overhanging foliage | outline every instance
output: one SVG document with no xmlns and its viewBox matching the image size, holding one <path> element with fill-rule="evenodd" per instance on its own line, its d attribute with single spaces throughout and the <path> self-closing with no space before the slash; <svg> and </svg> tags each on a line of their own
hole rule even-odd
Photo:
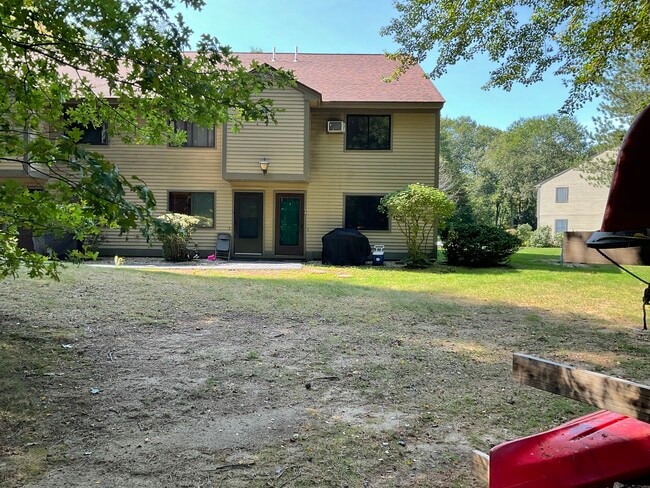
<svg viewBox="0 0 650 488">
<path fill-rule="evenodd" d="M 229 48 L 213 37 L 205 35 L 200 38 L 195 53 L 187 54 L 191 32 L 180 14 L 171 15 L 175 2 L 148 0 L 44 0 L 37 2 L 5 0 L 0 7 L 0 171 L 8 167 L 25 169 L 24 177 L 0 182 L 0 277 L 16 275 L 21 265 L 27 266 L 30 276 L 57 276 L 57 266 L 16 247 L 16 238 L 20 229 L 27 229 L 37 234 L 45 232 L 73 232 L 80 238 L 97 233 L 107 227 L 126 232 L 140 226 L 147 239 L 151 234 L 155 199 L 144 183 L 136 178 L 127 178 L 99 151 L 90 151 L 79 146 L 84 127 L 106 127 L 108 137 L 120 137 L 123 142 L 142 144 L 181 144 L 186 134 L 174 131 L 173 120 L 191 121 L 207 128 L 233 120 L 236 127 L 246 120 L 274 121 L 272 101 L 258 96 L 266 87 L 290 85 L 294 80 L 290 74 L 262 65 L 243 66 Z M 204 4 L 201 0 L 184 0 L 184 6 L 198 9 Z M 46 186 L 32 175 L 50 176 Z"/>
<path fill-rule="evenodd" d="M 564 104 L 565 111 L 572 111 L 597 94 L 597 87 L 605 73 L 619 59 L 623 59 L 632 51 L 641 53 L 641 64 L 645 73 L 650 73 L 650 5 L 647 1 L 627 0 L 579 0 L 568 3 L 551 0 L 509 0 L 497 2 L 486 0 L 463 2 L 455 0 L 403 0 L 395 3 L 399 16 L 382 29 L 382 34 L 392 36 L 401 47 L 394 55 L 406 65 L 422 61 L 432 52 L 438 54 L 431 74 L 434 78 L 443 75 L 449 66 L 483 53 L 499 65 L 490 73 L 486 88 L 498 87 L 508 90 L 516 83 L 527 85 L 541 81 L 546 74 L 562 77 L 571 88 L 569 97 Z"/>
</svg>

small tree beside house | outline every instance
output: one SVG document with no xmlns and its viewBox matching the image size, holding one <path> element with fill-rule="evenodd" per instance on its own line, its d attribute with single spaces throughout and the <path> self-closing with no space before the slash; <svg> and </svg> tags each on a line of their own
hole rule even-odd
<svg viewBox="0 0 650 488">
<path fill-rule="evenodd" d="M 432 263 L 431 255 L 435 261 L 435 237 L 437 228 L 453 215 L 455 207 L 452 201 L 441 191 L 435 188 L 417 183 L 414 183 L 394 192 L 388 194 L 382 198 L 380 207 L 397 225 L 399 229 L 406 239 L 408 258 L 407 263 L 408 267 L 425 267 Z M 433 243 L 433 249 L 429 250 L 429 243 Z"/>
</svg>

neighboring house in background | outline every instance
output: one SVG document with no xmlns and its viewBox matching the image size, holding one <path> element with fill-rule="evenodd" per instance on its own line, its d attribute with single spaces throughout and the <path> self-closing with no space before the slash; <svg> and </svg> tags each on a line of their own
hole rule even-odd
<svg viewBox="0 0 650 488">
<path fill-rule="evenodd" d="M 610 187 L 598 187 L 586 180 L 582 171 L 574 168 L 562 172 L 542 182 L 537 185 L 537 227 L 549 226 L 554 233 L 582 231 L 594 231 L 600 229 Z M 598 158 L 615 158 L 615 152 L 609 151 L 596 157 Z"/>
<path fill-rule="evenodd" d="M 600 229 L 609 193 L 609 187 L 598 187 L 593 185 L 583 177 L 584 173 L 578 169 L 570 169 L 548 179 L 537 186 L 537 207 L 538 227 L 549 226 L 555 233 L 562 232 L 563 236 L 561 261 L 565 263 L 609 264 L 609 261 L 595 250 L 586 246 L 586 242 L 593 232 Z M 639 246 L 635 248 L 607 249 L 605 254 L 620 264 L 638 265 L 649 264 L 648 258 Z M 595 158 L 612 160 L 616 159 L 616 151 L 606 151 Z"/>
<path fill-rule="evenodd" d="M 213 253 L 217 233 L 226 232 L 232 235 L 233 257 L 318 258 L 322 250 L 321 237 L 335 227 L 354 227 L 364 233 L 372 244 L 384 244 L 387 257 L 406 254 L 406 246 L 402 233 L 376 209 L 381 197 L 410 183 L 418 183 L 437 186 L 440 131 L 440 112 L 445 100 L 418 65 L 410 69 L 397 81 L 390 83 L 383 81 L 397 66 L 383 55 L 343 54 L 247 54 L 238 54 L 245 64 L 253 60 L 293 71 L 298 81 L 295 87 L 263 92 L 261 96 L 273 98 L 278 109 L 277 124 L 248 123 L 235 135 L 228 126 L 208 129 L 177 121 L 177 127 L 188 132 L 186 147 L 124 145 L 117 137 L 107 141 L 103 127 L 88 129 L 86 141 L 116 164 L 124 175 L 136 175 L 144 180 L 157 199 L 159 214 L 173 211 L 199 216 L 202 223 L 193 236 L 202 256 Z M 127 239 L 109 231 L 100 251 L 105 255 L 161 255 L 159 242 L 150 247 L 135 231 Z"/>
</svg>

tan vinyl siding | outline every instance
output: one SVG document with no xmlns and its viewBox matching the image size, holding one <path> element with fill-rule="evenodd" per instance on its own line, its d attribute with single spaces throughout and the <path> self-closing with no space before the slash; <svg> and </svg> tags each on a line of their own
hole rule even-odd
<svg viewBox="0 0 650 488">
<path fill-rule="evenodd" d="M 127 146 L 114 139 L 108 146 L 92 148 L 103 152 L 120 167 L 123 174 L 140 176 L 152 190 L 157 200 L 159 214 L 166 212 L 168 191 L 215 191 L 215 229 L 197 229 L 194 240 L 203 253 L 214 248 L 217 232 L 232 232 L 233 200 L 235 191 L 263 192 L 264 218 L 263 240 L 264 255 L 272 256 L 274 252 L 275 194 L 281 192 L 305 194 L 305 249 L 308 257 L 321 254 L 321 237 L 334 228 L 344 226 L 344 198 L 345 194 L 368 195 L 382 195 L 413 182 L 435 185 L 436 129 L 437 114 L 433 112 L 389 112 L 392 118 L 392 149 L 387 151 L 349 151 L 345 149 L 345 134 L 327 134 L 325 121 L 333 119 L 345 120 L 345 114 L 331 111 L 317 111 L 312 114 L 310 122 L 310 176 L 308 182 L 267 180 L 263 181 L 224 181 L 221 166 L 223 129 L 216 129 L 216 148 L 172 148 L 164 146 Z M 113 232 L 103 247 L 104 254 L 111 254 L 117 251 L 160 254 L 161 244 L 155 241 L 151 247 L 134 231 L 127 241 Z M 384 244 L 387 253 L 404 253 L 406 249 L 403 237 L 393 222 L 389 231 L 363 231 L 372 244 Z M 277 169 L 271 156 L 267 156 L 271 161 L 270 174 Z M 261 173 L 256 163 L 254 171 Z"/>
<path fill-rule="evenodd" d="M 264 97 L 273 98 L 275 107 L 281 110 L 276 115 L 277 125 L 270 122 L 268 126 L 261 122 L 257 123 L 245 123 L 238 133 L 234 133 L 229 129 L 226 137 L 227 143 L 226 170 L 227 174 L 260 176 L 259 162 L 264 156 L 270 163 L 269 174 L 276 175 L 292 175 L 302 178 L 305 171 L 305 99 L 303 93 L 291 88 L 284 90 L 271 90 L 263 93 Z"/>
<path fill-rule="evenodd" d="M 23 162 L 25 159 L 25 154 L 2 154 L 4 159 L 0 160 L 0 181 L 11 179 L 32 188 L 41 187 L 45 184 L 49 170 L 48 165 L 34 163 L 30 166 L 25 166 Z M 14 126 L 13 129 L 17 132 L 23 132 L 22 138 L 25 139 L 26 134 L 22 128 L 18 128 Z M 30 135 L 32 141 L 33 139 Z"/>
<path fill-rule="evenodd" d="M 21 169 L 14 170 L 14 169 L 5 168 L 3 162 L 3 166 L 0 170 L 0 182 L 11 180 L 16 182 L 30 189 L 36 189 L 44 187 L 47 183 L 48 179 L 44 177 L 37 177 L 29 176 Z"/>
<path fill-rule="evenodd" d="M 344 226 L 344 194 L 375 195 L 388 193 L 414 182 L 433 185 L 435 181 L 435 113 L 393 113 L 391 122 L 392 130 L 392 149 L 388 151 L 353 151 L 345 150 L 345 134 L 328 134 L 325 129 L 327 120 L 337 119 L 345 120 L 345 113 L 313 113 L 311 128 L 310 184 L 306 204 L 306 230 L 307 236 L 306 249 L 321 251 L 321 237 L 334 228 Z M 384 244 L 387 252 L 406 252 L 405 240 L 395 224 L 391 222 L 390 231 L 363 231 L 372 244 Z"/>
<path fill-rule="evenodd" d="M 196 147 L 140 146 L 123 144 L 115 137 L 108 146 L 88 146 L 94 150 L 104 153 L 110 161 L 116 164 L 123 175 L 128 178 L 132 175 L 136 175 L 142 179 L 153 192 L 157 202 L 157 214 L 167 213 L 168 191 L 204 191 L 215 192 L 215 228 L 198 228 L 194 235 L 194 240 L 200 249 L 208 249 L 214 247 L 216 232 L 231 232 L 231 210 L 230 185 L 221 179 L 221 130 L 217 129 L 215 147 L 206 148 Z M 118 236 L 118 232 L 110 231 L 108 235 L 108 239 L 102 247 L 110 254 L 110 249 L 149 249 L 148 245 L 138 231 L 132 231 L 127 239 Z M 159 250 L 161 246 L 159 242 L 153 240 L 151 249 Z M 130 199 L 135 200 L 135 196 L 131 194 Z"/>
<path fill-rule="evenodd" d="M 541 184 L 538 189 L 538 227 L 549 226 L 553 231 L 556 220 L 563 219 L 568 220 L 568 231 L 594 231 L 600 229 L 607 199 L 609 188 L 592 186 L 582 177 L 579 170 L 571 169 Z M 564 203 L 556 203 L 556 188 L 568 188 L 568 201 Z"/>
<path fill-rule="evenodd" d="M 0 177 L 3 173 L 7 174 L 10 173 L 12 174 L 20 172 L 24 173 L 23 166 L 23 162 L 13 161 L 2 161 L 0 164 Z"/>
</svg>

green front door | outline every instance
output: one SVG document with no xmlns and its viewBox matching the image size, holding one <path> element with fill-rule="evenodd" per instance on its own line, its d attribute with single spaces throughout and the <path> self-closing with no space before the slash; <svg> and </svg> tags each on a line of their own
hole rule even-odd
<svg viewBox="0 0 650 488">
<path fill-rule="evenodd" d="M 277 193 L 275 197 L 275 255 L 300 256 L 304 255 L 304 194 Z"/>
</svg>

